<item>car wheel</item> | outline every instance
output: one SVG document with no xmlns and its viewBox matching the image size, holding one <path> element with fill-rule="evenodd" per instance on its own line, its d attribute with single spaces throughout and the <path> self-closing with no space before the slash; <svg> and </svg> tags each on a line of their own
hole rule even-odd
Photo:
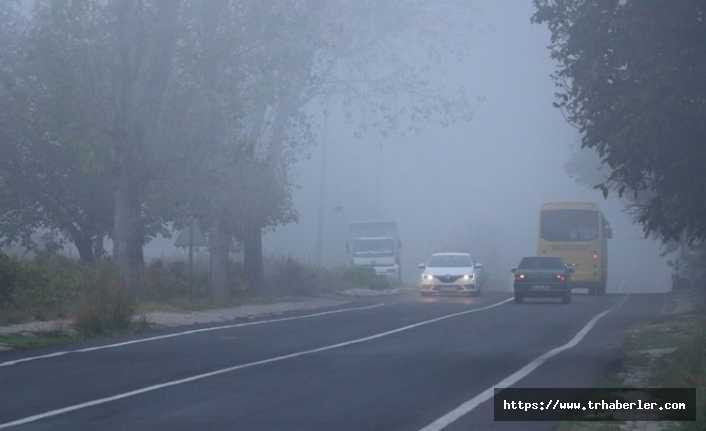
<svg viewBox="0 0 706 431">
<path fill-rule="evenodd" d="M 523 302 L 523 297 L 519 295 L 516 294 L 514 297 L 514 302 L 519 304 Z"/>
<path fill-rule="evenodd" d="M 562 298 L 562 303 L 565 304 L 569 304 L 571 301 L 571 295 L 569 294 L 565 294 Z"/>
</svg>

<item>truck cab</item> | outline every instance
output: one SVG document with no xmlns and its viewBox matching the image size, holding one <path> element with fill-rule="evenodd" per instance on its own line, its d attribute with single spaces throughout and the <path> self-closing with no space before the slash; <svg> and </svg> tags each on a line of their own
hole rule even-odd
<svg viewBox="0 0 706 431">
<path fill-rule="evenodd" d="M 397 246 L 395 240 L 391 237 L 358 237 L 351 240 L 351 252 L 352 264 L 355 266 L 361 266 L 372 267 L 377 275 L 383 275 L 390 278 L 399 279 L 400 275 L 400 267 L 397 261 Z"/>
<path fill-rule="evenodd" d="M 368 267 L 373 269 L 377 275 L 399 281 L 401 280 L 400 256 L 400 249 L 401 243 L 398 237 L 396 223 L 387 221 L 367 222 L 351 223 L 347 247 L 352 266 Z"/>
</svg>

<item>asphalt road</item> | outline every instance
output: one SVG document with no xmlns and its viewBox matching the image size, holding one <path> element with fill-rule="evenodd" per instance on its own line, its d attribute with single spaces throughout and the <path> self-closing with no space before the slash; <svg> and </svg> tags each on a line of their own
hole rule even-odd
<svg viewBox="0 0 706 431">
<path fill-rule="evenodd" d="M 523 304 L 503 302 L 509 294 L 487 293 L 478 298 L 421 298 L 385 299 L 345 306 L 341 312 L 204 331 L 81 352 L 76 351 L 17 363 L 11 361 L 31 355 L 14 352 L 0 353 L 0 429 L 46 430 L 420 430 L 436 421 L 451 430 L 550 430 L 557 424 L 548 422 L 516 423 L 493 422 L 492 400 L 485 401 L 478 395 L 511 376 L 515 387 L 592 386 L 620 356 L 619 348 L 626 327 L 657 315 L 664 301 L 664 294 L 597 297 L 575 295 L 572 304 L 564 305 L 548 301 Z M 573 346 L 540 363 L 533 371 L 516 373 L 553 348 L 566 344 L 589 324 L 590 330 Z"/>
</svg>

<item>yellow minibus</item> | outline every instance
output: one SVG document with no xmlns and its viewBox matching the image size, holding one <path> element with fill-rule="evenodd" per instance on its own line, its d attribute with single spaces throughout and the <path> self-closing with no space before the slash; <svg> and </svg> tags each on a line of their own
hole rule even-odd
<svg viewBox="0 0 706 431">
<path fill-rule="evenodd" d="M 607 271 L 607 240 L 612 237 L 612 231 L 606 219 L 596 203 L 586 202 L 549 202 L 542 205 L 539 220 L 538 256 L 557 256 L 575 268 L 571 278 L 571 288 L 587 288 L 590 294 L 598 295 L 606 293 Z"/>
</svg>

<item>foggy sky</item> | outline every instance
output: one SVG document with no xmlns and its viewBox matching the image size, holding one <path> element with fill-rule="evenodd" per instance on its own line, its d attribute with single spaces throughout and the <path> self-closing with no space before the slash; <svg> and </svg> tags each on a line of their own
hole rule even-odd
<svg viewBox="0 0 706 431">
<path fill-rule="evenodd" d="M 333 104 L 326 128 L 318 104 L 311 107 L 320 122 L 316 144 L 292 170 L 292 179 L 297 186 L 293 199 L 300 221 L 269 232 L 264 239 L 265 255 L 290 256 L 312 263 L 316 261 L 316 235 L 322 142 L 326 141 L 328 158 L 326 189 L 323 263 L 328 266 L 346 264 L 345 239 L 347 222 L 377 218 L 375 199 L 376 170 L 382 165 L 381 217 L 397 221 L 403 243 L 402 263 L 405 280 L 416 283 L 419 273 L 415 266 L 435 251 L 466 251 L 476 256 L 489 255 L 480 245 L 466 242 L 460 250 L 457 239 L 464 235 L 489 235 L 493 237 L 495 250 L 490 262 L 483 262 L 495 275 L 495 285 L 509 286 L 509 270 L 522 256 L 536 254 L 539 208 L 544 201 L 575 200 L 595 201 L 602 207 L 614 230 L 614 238 L 609 243 L 609 290 L 657 291 L 669 288 L 669 273 L 656 241 L 642 239 L 641 229 L 623 212 L 623 204 L 615 199 L 604 200 L 599 192 L 577 184 L 567 175 L 564 166 L 580 139 L 577 132 L 552 105 L 554 89 L 550 76 L 553 65 L 548 53 L 549 33 L 546 27 L 529 23 L 533 8 L 531 0 L 501 2 L 476 0 L 473 23 L 459 41 L 469 54 L 461 60 L 452 59 L 442 62 L 419 58 L 431 64 L 440 64 L 428 77 L 451 87 L 463 85 L 474 112 L 474 119 L 444 128 L 434 122 L 427 123 L 420 134 L 404 137 L 393 135 L 384 140 L 375 136 L 354 137 L 354 127 Z M 180 254 L 170 245 L 173 240 L 156 240 L 146 246 L 147 258 Z"/>
<path fill-rule="evenodd" d="M 550 76 L 552 65 L 547 48 L 549 33 L 545 27 L 531 24 L 532 3 L 527 0 L 510 2 L 476 1 L 479 12 L 466 40 L 471 55 L 437 78 L 465 85 L 476 114 L 470 122 L 457 124 L 447 129 L 430 123 L 421 134 L 409 138 L 355 139 L 340 111 L 331 113 L 329 128 L 324 264 L 333 265 L 345 262 L 345 226 L 348 221 L 375 218 L 375 171 L 379 165 L 379 144 L 383 145 L 382 209 L 384 217 L 398 221 L 403 243 L 403 266 L 407 280 L 416 281 L 416 264 L 425 260 L 431 252 L 442 250 L 454 233 L 466 229 L 490 229 L 498 235 L 502 263 L 508 270 L 522 255 L 535 254 L 539 207 L 542 202 L 552 200 L 591 200 L 599 203 L 614 228 L 615 238 L 609 244 L 609 289 L 617 289 L 627 277 L 640 282 L 630 284 L 646 291 L 666 288 L 668 273 L 655 242 L 641 239 L 641 232 L 622 211 L 622 205 L 614 200 L 605 201 L 598 192 L 576 184 L 566 173 L 564 167 L 573 146 L 577 145 L 580 137 L 552 105 L 554 89 Z M 294 180 L 300 187 L 295 193 L 294 201 L 299 214 L 299 223 L 282 227 L 266 237 L 265 246 L 267 254 L 289 255 L 314 261 L 319 190 L 321 145 L 312 150 L 311 158 L 298 164 L 294 171 Z M 471 244 L 466 251 L 478 254 Z M 343 206 L 343 211 L 334 211 L 335 206 Z M 636 256 L 643 265 L 635 265 Z"/>
</svg>

